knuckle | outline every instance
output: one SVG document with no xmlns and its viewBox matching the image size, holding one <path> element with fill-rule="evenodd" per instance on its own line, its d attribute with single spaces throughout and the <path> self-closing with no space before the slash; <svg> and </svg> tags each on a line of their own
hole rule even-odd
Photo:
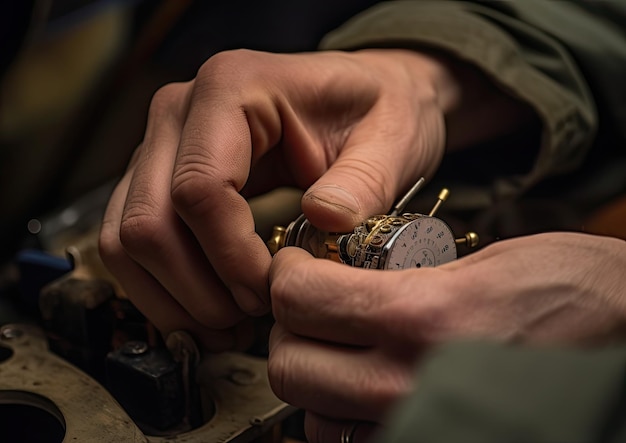
<svg viewBox="0 0 626 443">
<path fill-rule="evenodd" d="M 124 249 L 134 254 L 143 255 L 147 253 L 158 252 L 159 246 L 166 233 L 163 232 L 162 223 L 159 217 L 151 213 L 146 205 L 136 204 L 128 208 L 124 214 L 120 225 L 119 240 Z"/>
<path fill-rule="evenodd" d="M 184 87 L 182 83 L 171 83 L 163 86 L 154 93 L 151 100 L 149 108 L 149 119 L 153 119 L 163 115 L 167 115 L 173 113 L 178 107 L 183 100 L 181 100 L 181 92 Z"/>
<path fill-rule="evenodd" d="M 119 238 L 119 232 L 116 231 L 113 223 L 104 219 L 102 224 L 98 239 L 98 251 L 101 259 L 105 266 L 110 269 L 124 254 Z"/>
<path fill-rule="evenodd" d="M 204 157 L 200 154 L 193 154 L 194 157 L 203 157 L 197 160 L 189 154 L 184 158 L 184 163 L 179 166 L 173 175 L 170 196 L 173 204 L 177 211 L 184 213 L 190 211 L 202 213 L 209 209 L 214 201 L 213 195 L 216 189 L 222 190 L 222 186 L 215 186 L 220 180 L 215 177 L 215 169 L 209 165 Z"/>
<path fill-rule="evenodd" d="M 219 52 L 208 59 L 199 69 L 196 78 L 197 85 L 211 85 L 212 89 L 219 85 L 227 86 L 231 89 L 249 76 L 251 65 L 248 61 L 252 55 L 253 51 L 242 49 L 231 50 Z"/>
</svg>

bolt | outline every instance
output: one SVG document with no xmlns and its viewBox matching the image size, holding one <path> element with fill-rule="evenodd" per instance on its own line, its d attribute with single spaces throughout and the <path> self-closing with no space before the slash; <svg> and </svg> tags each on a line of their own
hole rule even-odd
<svg viewBox="0 0 626 443">
<path fill-rule="evenodd" d="M 18 328 L 17 328 L 9 326 L 2 328 L 0 335 L 2 339 L 7 340 L 15 339 L 20 337 L 24 334 L 22 330 Z"/>
<path fill-rule="evenodd" d="M 143 341 L 129 341 L 122 346 L 121 351 L 124 355 L 129 356 L 139 356 L 145 354 L 148 350 L 148 345 Z"/>
</svg>

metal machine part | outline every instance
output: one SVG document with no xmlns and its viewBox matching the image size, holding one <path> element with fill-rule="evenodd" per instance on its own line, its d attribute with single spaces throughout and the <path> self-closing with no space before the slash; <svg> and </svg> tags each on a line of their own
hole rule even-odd
<svg viewBox="0 0 626 443">
<path fill-rule="evenodd" d="M 397 217 L 387 216 L 373 217 L 356 228 L 353 234 L 343 235 L 338 238 L 339 256 L 341 261 L 355 267 L 382 269 L 405 269 L 425 266 L 432 267 L 454 260 L 457 256 L 455 240 L 449 227 L 441 220 L 437 218 L 407 213 Z"/>
<path fill-rule="evenodd" d="M 271 392 L 267 378 L 265 360 L 238 353 L 208 354 L 201 357 L 197 369 L 197 381 L 202 402 L 210 403 L 211 416 L 204 418 L 203 424 L 187 431 L 168 435 L 148 435 L 138 426 L 107 389 L 81 370 L 48 350 L 47 339 L 42 329 L 37 326 L 25 324 L 9 324 L 0 328 L 0 411 L 19 410 L 22 418 L 26 409 L 30 430 L 12 430 L 10 425 L 0 428 L 0 441 L 28 441 L 33 432 L 45 432 L 45 442 L 56 443 L 73 441 L 106 442 L 160 443 L 171 442 L 200 443 L 213 442 L 245 443 L 254 441 L 267 433 L 292 413 L 294 409 L 276 398 Z M 132 395 L 132 386 L 128 386 L 128 395 Z"/>
<path fill-rule="evenodd" d="M 97 226 L 79 230 L 79 236 L 65 230 L 52 238 L 54 253 L 63 248 L 72 270 L 42 286 L 30 285 L 36 294 L 37 324 L 9 323 L 0 328 L 0 414 L 28 424 L 12 430 L 42 432 L 46 442 L 79 441 L 154 442 L 277 443 L 283 440 L 280 431 L 297 410 L 277 399 L 268 384 L 266 353 L 223 353 L 216 355 L 201 352 L 190 335 L 182 331 L 173 332 L 164 340 L 149 321 L 134 307 L 118 283 L 104 268 L 97 251 Z M 449 193 L 444 189 L 429 214 L 403 212 L 405 206 L 424 182 L 422 178 L 395 206 L 389 214 L 370 217 L 349 233 L 330 233 L 316 230 L 302 214 L 286 227 L 276 227 L 268 246 L 273 253 L 285 246 L 300 246 L 315 255 L 358 267 L 378 269 L 402 269 L 438 265 L 457 258 L 457 244 L 464 243 L 471 247 L 478 243 L 478 236 L 471 232 L 456 240 L 449 226 L 434 215 Z M 1 422 L 0 441 L 39 441 L 38 435 L 17 435 Z M 267 337 L 266 328 L 262 330 L 259 336 Z"/>
<path fill-rule="evenodd" d="M 318 230 L 302 215 L 285 228 L 280 226 L 275 227 L 271 238 L 268 242 L 268 247 L 273 254 L 284 246 L 295 246 L 303 248 L 318 258 L 326 258 L 355 267 L 378 269 L 404 269 L 437 266 L 457 259 L 457 244 L 464 244 L 469 247 L 476 247 L 479 241 L 478 234 L 469 231 L 463 238 L 455 238 L 451 229 L 444 221 L 434 216 L 449 194 L 447 188 L 441 191 L 436 203 L 428 215 L 417 213 L 402 213 L 403 209 L 425 182 L 422 177 L 394 207 L 389 215 L 377 215 L 370 217 L 354 228 L 353 233 L 330 233 Z"/>
<path fill-rule="evenodd" d="M 31 325 L 11 321 L 0 328 L 0 413 L 11 420 L 0 420 L 0 441 L 43 441 L 53 443 L 68 441 L 111 442 L 139 442 L 280 443 L 285 422 L 293 416 L 296 409 L 278 399 L 272 391 L 267 378 L 267 359 L 263 353 L 237 352 L 214 354 L 201 351 L 186 331 L 175 331 L 163 338 L 152 324 L 135 308 L 115 280 L 104 268 L 97 252 L 97 228 L 71 238 L 65 249 L 72 266 L 70 271 L 42 286 L 37 292 L 37 312 Z"/>
</svg>

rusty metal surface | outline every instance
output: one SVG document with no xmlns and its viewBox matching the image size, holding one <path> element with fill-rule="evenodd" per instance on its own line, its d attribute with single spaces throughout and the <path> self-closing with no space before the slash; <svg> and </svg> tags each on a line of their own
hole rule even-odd
<svg viewBox="0 0 626 443">
<path fill-rule="evenodd" d="M 59 409 L 65 424 L 65 441 L 97 442 L 148 442 L 147 438 L 124 412 L 106 390 L 92 379 L 60 358 L 48 352 L 46 339 L 41 330 L 35 326 L 25 325 L 5 325 L 0 332 L 0 345 L 13 350 L 13 355 L 0 364 L 0 400 L 5 391 L 35 394 L 51 401 Z"/>
<path fill-rule="evenodd" d="M 65 426 L 64 442 L 130 442 L 163 443 L 168 442 L 205 443 L 244 443 L 252 441 L 267 433 L 295 410 L 276 398 L 271 391 L 267 378 L 265 360 L 237 353 L 211 354 L 203 355 L 199 364 L 197 374 L 204 401 L 212 401 L 215 407 L 213 416 L 203 425 L 193 430 L 175 435 L 163 436 L 145 435 L 104 387 L 86 374 L 49 351 L 43 331 L 38 326 L 23 324 L 9 324 L 0 328 L 0 347 L 13 353 L 0 364 L 0 404 L 12 404 L 18 396 L 22 402 L 34 401 L 36 406 L 56 416 Z M 44 403 L 36 403 L 35 398 L 41 398 L 50 403 L 49 407 Z"/>
<path fill-rule="evenodd" d="M 90 215 L 106 193 L 79 203 L 43 220 L 45 227 L 37 236 L 44 251 L 56 256 L 65 256 L 73 266 L 72 271 L 42 287 L 38 297 L 38 314 L 32 324 L 15 323 L 22 320 L 11 320 L 0 329 L 0 410 L 15 406 L 15 412 L 24 404 L 46 411 L 65 431 L 63 442 L 100 442 L 277 443 L 282 441 L 281 423 L 296 410 L 276 398 L 269 385 L 265 358 L 242 353 L 211 354 L 198 349 L 192 338 L 182 331 L 170 335 L 165 344 L 156 330 L 132 305 L 124 290 L 104 266 L 98 254 L 97 241 L 99 226 Z M 111 388 L 111 374 L 105 364 L 108 357 L 133 339 L 145 341 L 151 350 L 168 351 L 180 366 L 185 399 L 183 420 L 175 425 L 159 428 L 141 420 Z M 260 234 L 265 237 L 277 220 L 285 223 L 299 212 L 300 193 L 285 190 L 251 201 Z M 135 387 L 132 377 L 120 384 L 126 397 L 134 400 L 142 391 Z M 256 355 L 265 355 L 263 346 L 253 346 L 249 352 Z M 76 222 L 67 225 L 64 213 L 75 214 Z M 151 394 L 141 399 L 148 406 L 155 403 Z M 261 345 L 269 331 L 258 331 Z M 0 428 L 0 442 L 6 437 Z"/>
</svg>

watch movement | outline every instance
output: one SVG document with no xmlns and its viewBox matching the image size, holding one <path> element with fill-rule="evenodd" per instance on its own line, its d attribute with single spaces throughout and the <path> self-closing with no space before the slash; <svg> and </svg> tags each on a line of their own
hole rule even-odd
<svg viewBox="0 0 626 443">
<path fill-rule="evenodd" d="M 456 238 L 447 223 L 435 216 L 440 206 L 449 196 L 449 191 L 444 188 L 439 194 L 437 202 L 428 214 L 402 212 L 407 203 L 413 198 L 425 181 L 422 177 L 395 206 L 389 214 L 372 216 L 365 220 L 350 233 L 330 233 L 318 230 L 302 214 L 286 227 L 276 226 L 271 239 L 267 242 L 270 252 L 274 253 L 284 246 L 295 246 L 303 248 L 318 258 L 326 258 L 356 267 L 375 269 L 389 269 L 394 270 L 437 266 L 457 259 L 457 244 L 464 244 L 469 247 L 477 247 L 479 239 L 475 232 L 467 232 L 464 237 Z"/>
</svg>

